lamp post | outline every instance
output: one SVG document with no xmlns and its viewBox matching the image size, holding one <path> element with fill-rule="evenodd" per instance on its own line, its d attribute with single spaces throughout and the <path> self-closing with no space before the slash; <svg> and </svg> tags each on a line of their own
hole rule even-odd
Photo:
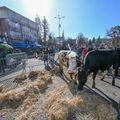
<svg viewBox="0 0 120 120">
<path fill-rule="evenodd" d="M 61 17 L 58 13 L 58 16 L 53 18 L 57 18 L 58 20 L 58 34 L 60 40 L 60 33 L 61 23 L 61 19 L 66 17 L 64 16 Z"/>
</svg>

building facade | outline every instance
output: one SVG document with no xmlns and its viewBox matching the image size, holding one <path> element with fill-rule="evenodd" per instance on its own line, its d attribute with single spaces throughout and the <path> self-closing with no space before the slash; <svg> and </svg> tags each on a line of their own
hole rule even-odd
<svg viewBox="0 0 120 120">
<path fill-rule="evenodd" d="M 19 47 L 20 43 L 19 45 L 20 42 L 22 46 L 23 42 L 24 44 L 29 43 L 33 45 L 33 47 L 36 42 L 37 44 L 38 38 L 38 28 L 36 23 L 27 18 L 12 10 L 8 8 L 3 6 L 4 7 L 0 7 L 0 34 L 1 36 L 5 36 L 7 38 L 7 42 L 10 43 L 14 45 L 13 43 L 14 43 Z M 29 48 L 29 45 L 28 46 Z"/>
</svg>

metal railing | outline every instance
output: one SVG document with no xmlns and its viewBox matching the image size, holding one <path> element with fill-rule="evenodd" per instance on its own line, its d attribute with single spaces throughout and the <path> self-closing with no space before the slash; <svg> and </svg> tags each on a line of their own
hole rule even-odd
<svg viewBox="0 0 120 120">
<path fill-rule="evenodd" d="M 5 55 L 7 56 L 4 58 L 0 58 L 0 75 L 7 73 L 12 70 L 16 68 L 17 66 L 22 65 L 23 65 L 23 64 L 27 59 L 27 54 L 24 52 L 20 53 L 17 53 Z"/>
<path fill-rule="evenodd" d="M 45 54 L 42 54 L 27 56 L 28 55 L 24 52 L 21 53 L 8 54 L 6 57 L 7 58 L 0 58 L 0 75 L 1 75 L 12 72 L 12 71 L 15 72 L 13 71 L 22 69 L 25 70 L 26 68 L 31 69 L 29 68 L 33 68 L 33 66 L 39 66 L 44 64 L 42 62 L 38 62 L 40 63 L 36 65 L 30 64 L 28 60 L 32 59 L 36 59 L 39 60 L 44 61 L 44 58 Z M 54 54 L 46 54 L 48 57 L 48 62 L 50 66 L 51 64 L 52 68 L 55 60 L 54 59 Z"/>
</svg>

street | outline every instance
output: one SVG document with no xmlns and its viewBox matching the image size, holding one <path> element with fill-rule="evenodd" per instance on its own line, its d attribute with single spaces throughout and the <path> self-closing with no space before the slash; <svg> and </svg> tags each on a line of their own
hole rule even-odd
<svg viewBox="0 0 120 120">
<path fill-rule="evenodd" d="M 96 81 L 96 89 L 93 89 L 91 88 L 92 84 L 92 79 L 90 75 L 89 78 L 85 86 L 83 91 L 80 91 L 78 90 L 76 85 L 74 85 L 74 82 L 69 83 L 64 76 L 63 78 L 60 77 L 55 75 L 53 78 L 53 83 L 49 85 L 42 95 L 39 95 L 38 99 L 39 100 L 34 103 L 36 108 L 32 109 L 32 111 L 40 115 L 34 115 L 35 120 L 47 120 L 47 116 L 45 110 L 44 112 L 45 106 L 45 102 L 43 102 L 47 99 L 45 97 L 48 93 L 53 91 L 61 86 L 65 86 L 66 90 L 64 94 L 64 97 L 73 97 L 77 95 L 81 96 L 82 99 L 88 103 L 86 104 L 91 104 L 92 107 L 96 109 L 95 106 L 98 105 L 102 104 L 104 103 L 109 109 L 109 105 L 113 105 L 115 108 L 117 107 L 120 95 L 120 79 L 116 79 L 116 86 L 112 86 L 111 83 L 111 77 L 106 76 L 105 81 L 101 81 L 100 78 L 102 76 L 97 76 Z M 24 72 L 22 68 L 21 70 L 11 73 L 0 78 L 0 84 L 3 84 L 6 89 L 8 90 L 12 90 L 17 89 L 17 87 L 23 86 L 21 85 L 18 86 L 17 83 L 13 82 L 16 76 Z M 34 59 L 28 59 L 26 66 L 26 73 L 27 73 L 34 70 L 34 71 L 39 70 L 43 71 L 47 68 L 49 68 L 50 67 L 45 67 L 43 62 L 42 60 Z M 79 119 L 83 120 L 83 117 L 86 115 L 81 114 L 81 116 L 77 115 L 75 120 L 79 120 Z M 74 120 L 74 117 L 71 113 L 70 118 L 70 119 Z M 15 114 L 14 114 L 9 111 L 9 113 L 10 115 L 15 116 Z M 92 101 L 96 101 L 97 102 L 93 104 Z M 6 118 L 6 119 L 0 118 L 4 120 L 8 120 L 8 118 Z M 114 113 L 114 115 L 115 117 L 116 113 Z M 2 115 L 2 111 L 1 109 L 1 113 Z M 81 113 L 77 113 L 75 114 L 79 114 Z M 8 113 L 7 116 L 9 117 Z M 15 112 L 20 112 L 18 111 L 17 111 Z M 66 70 L 65 68 L 64 70 Z M 89 109 L 91 109 L 90 107 Z"/>
<path fill-rule="evenodd" d="M 120 98 L 120 79 L 116 79 L 116 86 L 112 86 L 111 84 L 112 80 L 112 77 L 110 76 L 106 76 L 105 80 L 103 81 L 100 80 L 100 77 L 102 76 L 97 76 L 96 81 L 96 89 L 93 89 L 91 88 L 92 84 L 92 79 L 90 76 L 87 82 L 87 86 L 92 90 L 96 92 L 104 97 L 109 100 L 112 99 L 118 103 L 118 102 Z M 0 83 L 3 84 L 7 85 L 8 88 L 12 83 L 11 83 L 17 75 L 18 75 L 26 71 L 26 73 L 31 71 L 44 70 L 45 70 L 46 66 L 45 68 L 44 63 L 43 61 L 38 59 L 32 58 L 33 59 L 28 59 L 26 63 L 27 63 L 24 71 L 23 69 L 22 69 L 18 71 L 14 72 L 4 76 L 0 77 Z M 50 69 L 49 66 L 48 69 Z M 109 95 L 109 99 L 108 97 Z"/>
</svg>

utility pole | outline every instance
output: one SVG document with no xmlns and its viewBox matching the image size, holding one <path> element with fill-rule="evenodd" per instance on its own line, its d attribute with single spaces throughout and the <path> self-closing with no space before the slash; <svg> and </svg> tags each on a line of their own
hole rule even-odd
<svg viewBox="0 0 120 120">
<path fill-rule="evenodd" d="M 61 24 L 61 19 L 66 17 L 64 16 L 61 17 L 58 13 L 58 16 L 53 18 L 57 18 L 58 20 L 58 35 L 60 40 L 60 34 L 61 30 L 60 32 Z"/>
</svg>

